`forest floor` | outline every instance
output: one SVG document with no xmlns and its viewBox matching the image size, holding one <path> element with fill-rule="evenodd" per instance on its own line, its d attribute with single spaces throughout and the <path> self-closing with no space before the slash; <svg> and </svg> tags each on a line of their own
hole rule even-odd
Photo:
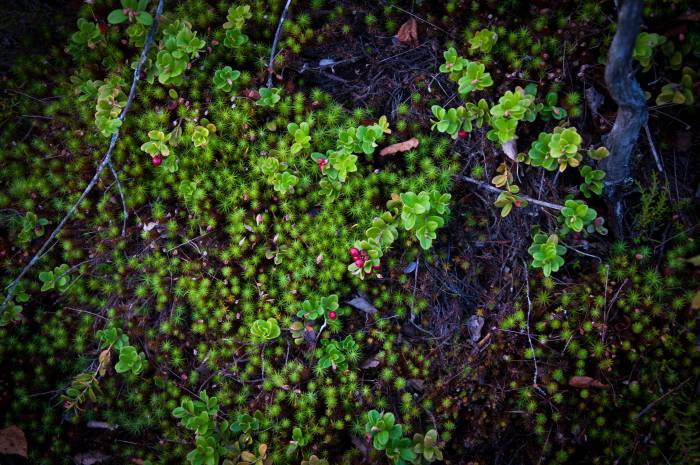
<svg viewBox="0 0 700 465">
<path fill-rule="evenodd" d="M 635 144 L 619 234 L 607 230 L 613 219 L 600 162 L 619 109 L 604 80 L 608 50 L 616 30 L 617 12 L 614 1 L 291 2 L 255 0 L 235 3 L 198 0 L 167 1 L 159 17 L 157 1 L 81 1 L 64 8 L 20 1 L 5 13 L 0 64 L 0 280 L 8 296 L 0 322 L 0 463 L 149 464 L 217 465 L 389 463 L 396 464 L 681 464 L 700 460 L 700 342 L 697 337 L 700 302 L 700 248 L 697 243 L 700 179 L 698 110 L 700 29 L 692 2 L 659 2 L 645 6 L 631 66 L 647 100 L 648 119 Z M 84 200 L 76 205 L 93 175 L 96 181 Z M 134 69 L 141 69 L 130 103 Z M 54 241 L 51 233 L 67 217 Z"/>
</svg>

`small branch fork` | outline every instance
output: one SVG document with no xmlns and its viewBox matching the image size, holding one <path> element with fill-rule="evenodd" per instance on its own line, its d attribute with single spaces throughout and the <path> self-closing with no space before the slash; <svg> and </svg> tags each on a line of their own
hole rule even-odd
<svg viewBox="0 0 700 465">
<path fill-rule="evenodd" d="M 121 236 L 125 238 L 125 230 L 128 217 L 128 211 L 127 209 L 124 195 L 120 181 L 111 161 L 111 159 L 108 165 L 112 173 L 120 195 L 123 211 L 124 216 L 122 229 Z"/>
<path fill-rule="evenodd" d="M 526 284 L 526 295 L 528 306 L 526 325 L 527 336 L 534 363 L 533 386 L 536 389 L 540 392 L 543 392 L 541 388 L 539 388 L 538 381 L 539 372 L 538 371 L 538 364 L 535 349 L 532 340 L 530 329 L 530 319 L 532 307 L 532 303 L 530 295 L 530 287 L 528 269 L 527 263 L 523 262 Z"/>
<path fill-rule="evenodd" d="M 41 247 L 13 281 L 6 288 L 8 290 L 5 298 L 0 306 L 0 317 L 2 316 L 20 281 L 39 260 L 47 250 L 83 201 L 95 186 L 105 168 L 109 166 L 116 178 L 116 173 L 111 164 L 112 154 L 121 133 L 118 127 L 116 133 L 112 135 L 108 149 L 97 168 L 92 178 L 80 196 L 46 240 Z M 164 7 L 164 0 L 159 0 L 156 12 L 156 17 L 151 27 L 135 70 L 126 103 L 118 119 L 123 122 L 130 108 L 136 93 L 136 88 L 140 78 L 141 71 L 153 41 L 160 17 Z M 123 200 L 123 194 L 117 178 L 117 183 Z M 125 222 L 128 214 L 124 203 Z M 122 235 L 126 232 L 123 226 Z"/>
<path fill-rule="evenodd" d="M 542 207 L 556 210 L 561 211 L 564 207 L 564 206 L 540 200 L 524 195 L 518 194 L 518 198 L 519 197 L 525 200 L 529 203 Z M 507 191 L 502 190 L 488 184 L 466 176 L 462 176 L 458 178 L 475 185 L 485 190 L 498 194 L 502 193 Z"/>
<path fill-rule="evenodd" d="M 267 88 L 271 88 L 273 83 L 272 81 L 273 73 L 273 69 L 274 59 L 276 52 L 283 24 L 285 20 L 289 7 L 291 3 L 291 0 L 287 0 L 287 1 L 281 15 L 280 20 L 278 24 L 272 46 L 270 56 L 268 67 L 268 77 L 266 85 Z"/>
</svg>

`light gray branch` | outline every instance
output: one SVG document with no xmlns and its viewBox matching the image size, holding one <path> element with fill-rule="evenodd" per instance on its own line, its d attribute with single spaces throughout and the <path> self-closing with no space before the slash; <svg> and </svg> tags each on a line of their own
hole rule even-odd
<svg viewBox="0 0 700 465">
<path fill-rule="evenodd" d="M 2 316 L 20 281 L 26 274 L 39 260 L 73 215 L 79 206 L 95 186 L 105 168 L 110 164 L 113 151 L 119 138 L 120 132 L 119 127 L 116 132 L 112 135 L 108 149 L 97 168 L 92 178 L 78 199 L 72 206 L 56 227 L 44 242 L 41 247 L 13 281 L 7 287 L 8 290 L 5 298 L 0 306 L 0 317 Z M 136 88 L 139 81 L 142 68 L 145 62 L 153 40 L 164 5 L 164 0 L 159 0 L 156 12 L 156 16 L 151 27 L 133 75 L 133 80 L 129 92 L 126 103 L 118 119 L 123 122 L 130 108 L 136 93 Z"/>
</svg>

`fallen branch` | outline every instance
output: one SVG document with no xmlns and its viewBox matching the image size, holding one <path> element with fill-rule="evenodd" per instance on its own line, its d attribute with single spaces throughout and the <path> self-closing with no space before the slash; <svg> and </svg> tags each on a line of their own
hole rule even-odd
<svg viewBox="0 0 700 465">
<path fill-rule="evenodd" d="M 554 209 L 560 211 L 565 207 L 561 205 L 535 199 L 531 197 L 523 195 L 518 195 L 518 197 L 523 199 L 532 204 L 537 205 L 544 208 Z M 491 185 L 466 176 L 462 176 L 459 178 L 470 183 L 478 186 L 484 189 L 494 193 L 499 194 L 506 192 Z"/>
<path fill-rule="evenodd" d="M 291 0 L 287 0 L 287 1 L 281 15 L 272 45 L 269 63 L 268 66 L 268 79 L 266 84 L 267 88 L 271 88 L 272 86 L 273 67 L 274 59 L 280 36 L 283 24 L 285 20 L 289 7 L 291 3 Z"/>
<path fill-rule="evenodd" d="M 97 168 L 92 178 L 76 202 L 72 206 L 57 226 L 45 241 L 41 247 L 13 281 L 7 286 L 8 292 L 0 307 L 0 318 L 14 294 L 14 292 L 20 281 L 35 264 L 37 263 L 44 253 L 50 246 L 52 242 L 58 235 L 83 201 L 95 186 L 103 171 L 111 162 L 112 154 L 119 138 L 120 132 L 119 127 L 116 132 L 112 135 L 108 149 Z M 148 35 L 138 63 L 135 69 L 132 82 L 126 103 L 118 119 L 123 122 L 129 110 L 135 96 L 137 84 L 140 79 L 141 70 L 146 60 L 149 49 L 150 50 L 158 23 L 164 7 L 164 0 L 159 0 L 156 12 L 156 17 L 152 25 Z"/>
</svg>

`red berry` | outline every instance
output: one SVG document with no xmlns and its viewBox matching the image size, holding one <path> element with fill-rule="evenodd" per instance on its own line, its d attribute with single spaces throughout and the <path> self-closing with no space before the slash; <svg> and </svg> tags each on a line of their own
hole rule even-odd
<svg viewBox="0 0 700 465">
<path fill-rule="evenodd" d="M 514 203 L 515 207 L 520 208 L 522 206 L 522 202 L 520 200 L 516 200 Z"/>
<path fill-rule="evenodd" d="M 464 139 L 467 138 L 468 134 L 464 129 L 460 129 L 458 132 L 458 136 L 460 139 Z"/>
<path fill-rule="evenodd" d="M 381 267 L 381 265 L 375 265 L 377 266 L 373 266 L 372 269 L 372 270 L 379 271 L 380 271 Z"/>
<path fill-rule="evenodd" d="M 354 262 L 357 267 L 359 268 L 363 267 L 364 263 L 364 260 L 361 258 L 356 258 Z"/>
<path fill-rule="evenodd" d="M 336 319 L 337 315 L 335 311 L 330 311 L 328 315 L 329 317 L 329 319 L 334 320 Z"/>
<path fill-rule="evenodd" d="M 159 154 L 155 155 L 157 156 L 152 157 L 152 162 L 153 166 L 157 166 L 156 167 L 161 165 L 163 160 L 161 155 Z"/>
<path fill-rule="evenodd" d="M 356 247 L 352 247 L 349 252 L 351 256 L 355 259 L 359 257 L 360 255 L 360 251 Z"/>
</svg>

